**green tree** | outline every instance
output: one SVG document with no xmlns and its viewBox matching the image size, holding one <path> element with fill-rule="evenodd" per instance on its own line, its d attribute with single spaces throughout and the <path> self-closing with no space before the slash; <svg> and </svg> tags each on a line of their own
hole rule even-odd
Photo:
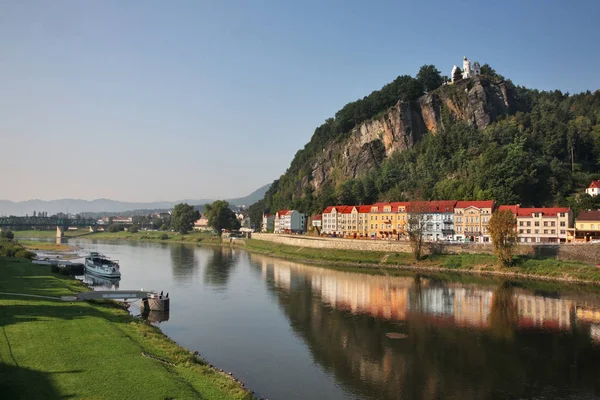
<svg viewBox="0 0 600 400">
<path fill-rule="evenodd" d="M 488 229 L 491 238 L 494 251 L 498 258 L 502 266 L 512 266 L 514 250 L 517 242 L 516 219 L 511 211 L 506 210 L 504 211 L 497 211 L 493 213 L 488 224 Z"/>
<path fill-rule="evenodd" d="M 116 224 L 112 224 L 108 226 L 108 231 L 112 233 L 120 232 L 121 228 L 119 225 Z"/>
<path fill-rule="evenodd" d="M 12 231 L 8 230 L 1 230 L 0 228 L 0 238 L 8 239 L 10 241 L 14 239 L 14 234 Z"/>
<path fill-rule="evenodd" d="M 235 213 L 230 208 L 229 203 L 223 200 L 218 200 L 210 204 L 205 204 L 205 216 L 207 217 L 209 226 L 215 229 L 218 234 L 221 235 L 223 229 L 232 230 L 240 229 L 240 224 L 236 217 Z"/>
<path fill-rule="evenodd" d="M 455 69 L 453 73 L 452 80 L 454 82 L 456 82 L 462 79 L 462 73 L 461 69 L 457 67 L 456 70 Z"/>
<path fill-rule="evenodd" d="M 178 232 L 184 234 L 188 232 L 193 229 L 194 224 L 200 217 L 200 213 L 192 206 L 185 203 L 180 203 L 175 206 L 172 213 L 171 218 L 171 227 Z"/>
<path fill-rule="evenodd" d="M 423 65 L 417 74 L 417 79 L 421 84 L 425 92 L 429 92 L 438 88 L 443 84 L 443 79 L 439 70 L 433 65 Z"/>
<path fill-rule="evenodd" d="M 410 245 L 414 256 L 417 261 L 421 260 L 423 254 L 424 238 L 425 233 L 426 229 L 426 224 L 425 215 L 421 212 L 414 212 L 410 214 L 408 223 L 409 225 L 409 229 L 408 236 Z"/>
<path fill-rule="evenodd" d="M 128 228 L 128 231 L 131 233 L 137 233 L 139 230 L 139 226 L 137 224 L 133 224 L 132 226 Z"/>
</svg>

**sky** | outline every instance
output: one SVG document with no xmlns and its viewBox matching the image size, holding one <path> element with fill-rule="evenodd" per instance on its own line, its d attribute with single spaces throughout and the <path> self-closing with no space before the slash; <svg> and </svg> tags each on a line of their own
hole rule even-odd
<svg viewBox="0 0 600 400">
<path fill-rule="evenodd" d="M 600 28 L 600 3 L 596 0 L 564 1 L 540 0 L 516 1 L 374 1 L 332 0 L 172 1 L 0 0 L 0 152 L 2 159 L 0 198 L 10 200 L 74 198 L 84 199 L 107 198 L 125 201 L 150 201 L 243 196 L 283 175 L 297 151 L 308 142 L 315 128 L 349 102 L 365 96 L 403 74 L 415 75 L 423 64 L 433 64 L 447 76 L 454 64 L 461 65 L 462 57 L 488 64 L 516 84 L 543 90 L 558 89 L 572 93 L 600 89 Z"/>
</svg>

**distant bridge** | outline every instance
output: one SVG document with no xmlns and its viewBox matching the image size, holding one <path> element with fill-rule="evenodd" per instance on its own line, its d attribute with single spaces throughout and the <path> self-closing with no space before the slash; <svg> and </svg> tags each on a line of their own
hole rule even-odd
<svg viewBox="0 0 600 400">
<path fill-rule="evenodd" d="M 37 227 L 56 226 L 57 230 L 57 237 L 62 237 L 64 230 L 70 227 L 89 227 L 93 230 L 97 226 L 97 221 L 94 219 L 75 219 L 51 217 L 16 217 L 0 217 L 0 228 L 19 227 Z"/>
</svg>

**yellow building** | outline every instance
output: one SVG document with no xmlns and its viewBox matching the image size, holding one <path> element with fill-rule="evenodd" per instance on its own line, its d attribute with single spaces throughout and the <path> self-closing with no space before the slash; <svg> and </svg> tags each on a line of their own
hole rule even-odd
<svg viewBox="0 0 600 400">
<path fill-rule="evenodd" d="M 404 239 L 407 235 L 409 202 L 392 202 L 390 203 L 377 203 L 371 206 L 368 222 L 368 233 L 369 237 L 375 237 L 385 239 Z"/>
<path fill-rule="evenodd" d="M 468 240 L 472 242 L 490 242 L 489 232 L 487 230 L 488 223 L 494 209 L 495 204 L 493 200 L 488 201 L 458 201 L 454 209 L 454 221 L 455 239 L 460 241 L 464 240 Z"/>
<path fill-rule="evenodd" d="M 587 241 L 596 239 L 600 239 L 600 210 L 594 210 L 592 211 L 584 211 L 579 214 L 576 220 L 575 225 L 575 241 Z"/>
</svg>

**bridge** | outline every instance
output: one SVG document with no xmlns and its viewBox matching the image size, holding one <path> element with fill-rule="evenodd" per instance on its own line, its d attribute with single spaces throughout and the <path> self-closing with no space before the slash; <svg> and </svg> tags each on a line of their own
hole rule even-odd
<svg viewBox="0 0 600 400">
<path fill-rule="evenodd" d="M 14 227 L 43 227 L 56 226 L 57 232 L 57 238 L 62 238 L 65 229 L 69 227 L 90 227 L 90 230 L 94 230 L 97 224 L 96 219 L 81 219 L 83 218 L 76 219 L 52 217 L 18 217 L 12 216 L 10 217 L 0 217 L 0 229 Z"/>
</svg>

